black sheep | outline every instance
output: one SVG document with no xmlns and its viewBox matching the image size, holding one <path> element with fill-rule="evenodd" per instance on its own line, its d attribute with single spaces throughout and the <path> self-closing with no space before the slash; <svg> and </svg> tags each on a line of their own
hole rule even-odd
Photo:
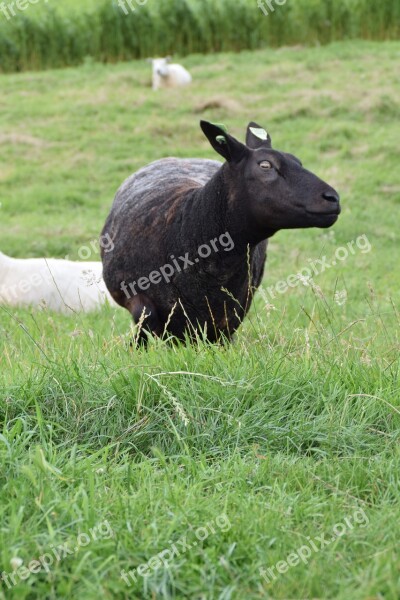
<svg viewBox="0 0 400 600">
<path fill-rule="evenodd" d="M 105 282 L 113 298 L 131 313 L 135 322 L 143 322 L 142 338 L 147 330 L 158 336 L 167 332 L 181 339 L 199 329 L 204 330 L 209 341 L 216 341 L 223 336 L 229 339 L 241 323 L 251 304 L 254 291 L 262 280 L 268 238 L 281 229 L 316 227 L 329 227 L 335 223 L 340 212 L 339 196 L 335 190 L 302 166 L 301 162 L 292 155 L 272 149 L 269 134 L 255 123 L 248 124 L 246 146 L 227 133 L 223 126 L 201 121 L 201 128 L 215 150 L 225 159 L 225 163 L 210 160 L 166 158 L 156 161 L 141 169 L 125 181 L 118 191 L 102 233 L 110 238 L 115 246 L 112 252 L 102 252 Z"/>
</svg>

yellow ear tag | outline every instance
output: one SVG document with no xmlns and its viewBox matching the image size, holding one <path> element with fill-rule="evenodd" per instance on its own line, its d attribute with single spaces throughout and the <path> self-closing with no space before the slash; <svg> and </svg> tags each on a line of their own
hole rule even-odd
<svg viewBox="0 0 400 600">
<path fill-rule="evenodd" d="M 220 123 L 213 123 L 211 124 L 221 129 L 226 133 L 228 133 L 227 127 L 224 124 Z"/>
</svg>

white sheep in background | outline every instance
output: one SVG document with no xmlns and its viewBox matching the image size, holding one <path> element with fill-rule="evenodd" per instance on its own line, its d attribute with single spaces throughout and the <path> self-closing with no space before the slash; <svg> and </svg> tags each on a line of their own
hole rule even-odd
<svg viewBox="0 0 400 600">
<path fill-rule="evenodd" d="M 192 82 L 192 78 L 189 72 L 180 64 L 170 64 L 170 57 L 165 57 L 167 58 L 150 59 L 152 64 L 153 70 L 152 84 L 153 90 L 157 90 L 161 88 L 179 87 L 187 85 Z"/>
<path fill-rule="evenodd" d="M 101 262 L 75 262 L 66 260 L 38 258 L 30 259 L 15 259 L 7 256 L 0 252 L 0 304 L 15 307 L 39 307 L 70 315 L 76 312 L 89 312 L 98 308 L 107 302 L 115 306 L 116 305 L 110 295 L 103 280 Z"/>
</svg>

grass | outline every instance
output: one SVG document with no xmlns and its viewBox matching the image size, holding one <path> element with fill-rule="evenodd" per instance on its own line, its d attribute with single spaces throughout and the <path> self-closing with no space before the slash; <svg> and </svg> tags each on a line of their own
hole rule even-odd
<svg viewBox="0 0 400 600">
<path fill-rule="evenodd" d="M 2 76 L 2 109 L 0 114 L 1 250 L 15 256 L 83 257 L 102 227 L 117 187 L 131 172 L 150 161 L 167 155 L 214 157 L 197 124 L 201 117 L 224 123 L 242 140 L 247 122 L 253 118 L 269 129 L 275 146 L 295 154 L 342 193 L 343 214 L 333 229 L 280 232 L 271 241 L 264 285 L 234 344 L 227 346 L 169 347 L 155 340 L 147 352 L 129 348 L 130 318 L 126 311 L 106 308 L 99 314 L 69 317 L 31 310 L 0 309 L 0 571 L 10 573 L 17 557 L 26 565 L 63 543 L 80 550 L 9 588 L 2 582 L 0 599 L 106 598 L 289 599 L 398 600 L 398 571 L 400 439 L 398 230 L 395 217 L 400 201 L 398 158 L 399 83 L 396 74 L 400 43 L 345 42 L 317 49 L 297 48 L 207 56 L 191 55 L 185 62 L 195 77 L 191 89 L 151 93 L 149 66 L 141 62 L 105 66 L 95 63 L 60 71 Z M 331 263 L 337 250 L 364 234 L 372 246 L 370 253 L 359 250 L 314 278 L 313 285 L 300 285 L 271 299 L 266 290 L 325 254 Z M 332 527 L 349 521 L 345 534 L 269 582 L 259 574 L 322 535 L 332 540 Z M 134 570 L 174 544 L 183 551 L 171 561 L 125 583 L 120 572 Z M 362 508 L 367 519 L 357 524 L 353 516 Z M 184 550 L 178 542 L 184 538 L 191 547 Z"/>
<path fill-rule="evenodd" d="M 107 62 L 135 59 L 158 55 L 203 53 L 249 50 L 270 46 L 304 44 L 312 46 L 345 39 L 368 39 L 381 40 L 398 39 L 400 35 L 400 6 L 397 0 L 385 0 L 373 3 L 368 0 L 299 0 L 292 2 L 272 3 L 272 10 L 264 0 L 259 7 L 255 0 L 168 0 L 162 2 L 130 0 L 130 7 L 126 2 L 118 5 L 114 0 L 103 0 L 99 3 L 68 1 L 56 5 L 42 1 L 31 5 L 27 0 L 26 9 L 13 12 L 11 3 L 0 5 L 0 71 L 7 72 L 48 69 L 80 64 L 91 59 Z"/>
</svg>

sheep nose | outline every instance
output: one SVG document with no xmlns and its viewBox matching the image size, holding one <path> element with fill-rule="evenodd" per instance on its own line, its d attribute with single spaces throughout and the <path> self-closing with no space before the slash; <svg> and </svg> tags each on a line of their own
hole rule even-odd
<svg viewBox="0 0 400 600">
<path fill-rule="evenodd" d="M 338 194 L 333 190 L 329 190 L 331 191 L 325 192 L 322 195 L 322 197 L 328 201 L 332 202 L 339 203 L 340 198 Z"/>
</svg>

